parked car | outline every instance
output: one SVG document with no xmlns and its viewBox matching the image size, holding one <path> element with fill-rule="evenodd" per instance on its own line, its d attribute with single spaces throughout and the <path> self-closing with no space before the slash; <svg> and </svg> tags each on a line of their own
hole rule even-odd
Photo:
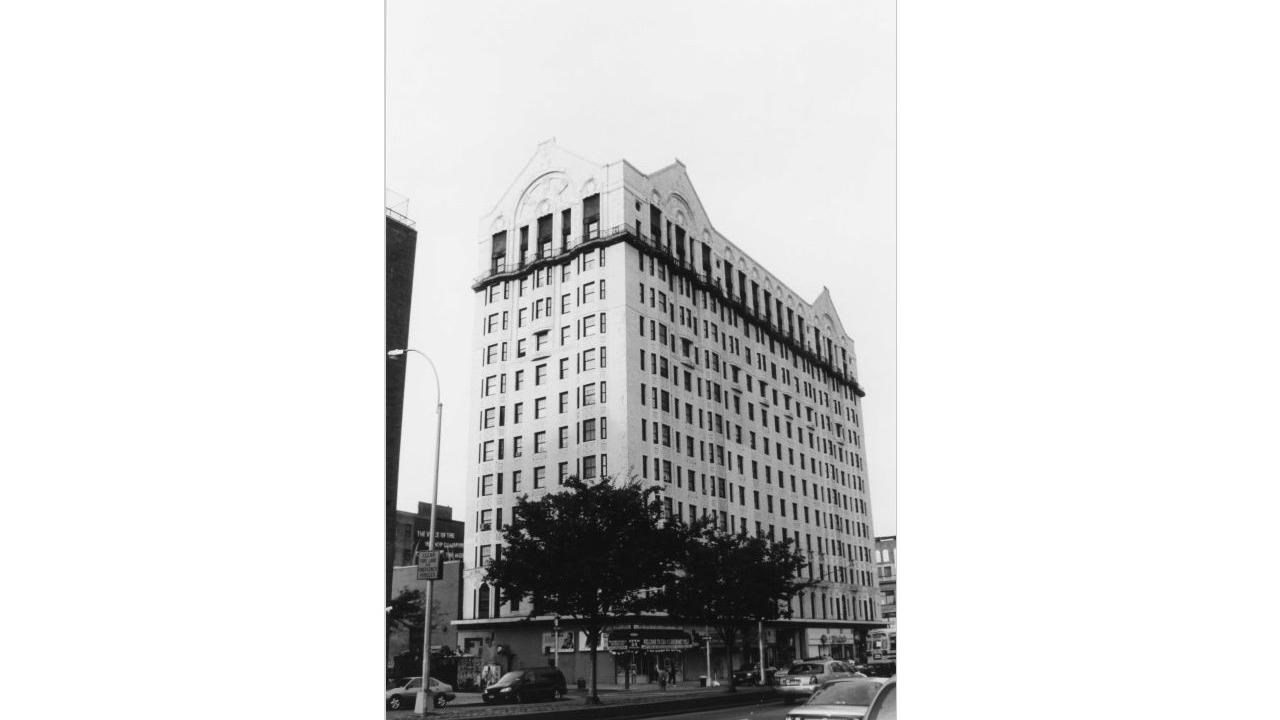
<svg viewBox="0 0 1280 720">
<path fill-rule="evenodd" d="M 788 701 L 808 698 L 824 683 L 834 679 L 855 677 L 852 666 L 842 661 L 830 659 L 815 659 L 794 662 L 783 674 L 778 675 L 774 684 L 775 691 Z"/>
<path fill-rule="evenodd" d="M 839 679 L 823 683 L 803 705 L 790 711 L 786 720 L 861 720 L 867 712 L 879 690 L 888 680 L 869 677 Z"/>
<path fill-rule="evenodd" d="M 564 674 L 557 668 L 550 666 L 519 669 L 506 673 L 495 682 L 486 687 L 481 697 L 484 703 L 513 702 L 523 703 L 544 699 L 550 700 L 563 697 L 568 692 Z"/>
<path fill-rule="evenodd" d="M 864 716 L 864 720 L 896 720 L 896 676 L 883 683 Z"/>
<path fill-rule="evenodd" d="M 760 684 L 760 675 L 759 666 L 753 663 L 740 668 L 733 673 L 734 680 L 737 685 L 744 685 L 751 686 Z M 772 684 L 777 669 L 768 665 L 765 669 L 765 685 Z"/>
<path fill-rule="evenodd" d="M 386 690 L 386 705 L 389 710 L 409 709 L 413 708 L 416 702 L 416 696 L 421 686 L 421 677 L 407 678 L 403 685 Z M 432 702 L 436 708 L 441 708 L 456 698 L 453 687 L 432 677 L 428 689 Z"/>
</svg>

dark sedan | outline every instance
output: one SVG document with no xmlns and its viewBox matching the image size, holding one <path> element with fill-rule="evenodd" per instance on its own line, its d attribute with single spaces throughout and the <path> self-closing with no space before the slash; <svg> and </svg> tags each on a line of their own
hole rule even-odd
<svg viewBox="0 0 1280 720">
<path fill-rule="evenodd" d="M 740 668 L 733 673 L 734 680 L 736 685 L 752 686 L 760 684 L 760 670 L 758 665 L 752 664 Z M 778 670 L 775 667 L 769 666 L 764 668 L 765 678 L 764 685 L 768 685 L 772 684 L 774 676 Z"/>
</svg>

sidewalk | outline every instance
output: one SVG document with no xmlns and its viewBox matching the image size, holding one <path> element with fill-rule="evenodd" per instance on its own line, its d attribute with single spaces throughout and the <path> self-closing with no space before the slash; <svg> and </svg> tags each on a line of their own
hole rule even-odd
<svg viewBox="0 0 1280 720">
<path fill-rule="evenodd" d="M 527 720 L 535 720 L 539 717 L 590 718 L 659 712 L 667 705 L 684 710 L 703 706 L 712 707 L 755 704 L 774 701 L 777 697 L 770 688 L 740 687 L 736 693 L 730 693 L 727 685 L 707 688 L 697 686 L 696 682 L 662 688 L 657 684 L 639 684 L 627 689 L 620 685 L 598 685 L 599 705 L 586 705 L 589 690 L 570 689 L 565 699 L 532 703 L 496 705 L 484 705 L 479 693 L 461 693 L 444 709 L 432 711 L 431 716 L 458 720 L 487 717 L 528 716 Z M 386 712 L 386 720 L 408 720 L 416 717 L 411 710 Z M 634 708 L 634 714 L 627 708 Z"/>
</svg>

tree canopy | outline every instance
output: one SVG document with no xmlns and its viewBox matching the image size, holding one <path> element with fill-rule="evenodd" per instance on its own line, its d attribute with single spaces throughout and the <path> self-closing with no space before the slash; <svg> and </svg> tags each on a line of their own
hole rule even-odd
<svg viewBox="0 0 1280 720">
<path fill-rule="evenodd" d="M 530 604 L 529 616 L 555 615 L 573 619 L 586 632 L 591 650 L 592 700 L 597 701 L 596 652 L 602 630 L 617 617 L 658 607 L 683 538 L 676 525 L 664 521 L 659 486 L 643 487 L 634 480 L 619 482 L 616 477 L 604 477 L 593 485 L 571 476 L 564 481 L 564 490 L 534 500 L 522 496 L 513 509 L 511 521 L 502 531 L 503 546 L 501 556 L 491 561 L 487 569 L 487 581 L 497 588 L 503 601 L 517 600 Z"/>
<path fill-rule="evenodd" d="M 735 640 L 751 623 L 792 617 L 789 599 L 813 583 L 799 576 L 808 563 L 802 552 L 789 540 L 780 542 L 763 537 L 725 531 L 709 520 L 698 520 L 683 529 L 684 537 L 677 573 L 668 584 L 663 599 L 666 610 L 673 615 L 699 621 L 718 630 L 731 654 Z M 730 689 L 735 689 L 731 672 Z"/>
</svg>

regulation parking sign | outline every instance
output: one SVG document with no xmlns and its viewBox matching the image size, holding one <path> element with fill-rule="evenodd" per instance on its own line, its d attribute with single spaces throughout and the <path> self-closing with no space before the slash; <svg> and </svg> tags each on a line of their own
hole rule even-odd
<svg viewBox="0 0 1280 720">
<path fill-rule="evenodd" d="M 421 551 L 417 553 L 417 579 L 422 580 L 437 580 L 441 579 L 441 567 L 442 553 L 439 551 Z"/>
</svg>

